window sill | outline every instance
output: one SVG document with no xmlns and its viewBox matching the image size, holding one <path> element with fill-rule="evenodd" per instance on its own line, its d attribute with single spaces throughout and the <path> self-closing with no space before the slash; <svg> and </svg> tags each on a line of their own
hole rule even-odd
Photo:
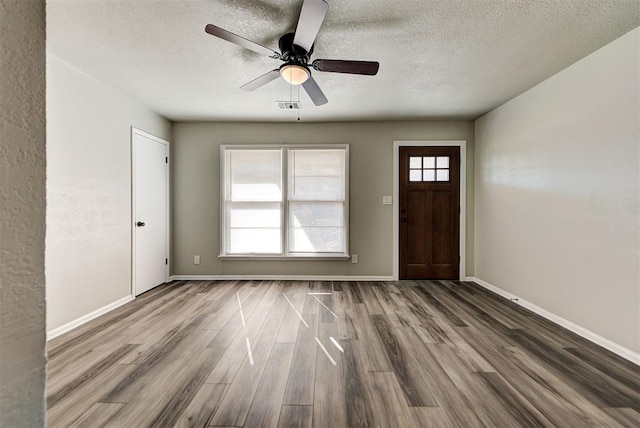
<svg viewBox="0 0 640 428">
<path fill-rule="evenodd" d="M 347 255 L 335 254 L 328 253 L 326 254 L 299 254 L 287 256 L 281 255 L 260 255 L 256 254 L 242 255 L 224 255 L 222 254 L 217 257 L 221 260 L 240 261 L 304 261 L 330 261 L 349 260 L 351 256 Z"/>
</svg>

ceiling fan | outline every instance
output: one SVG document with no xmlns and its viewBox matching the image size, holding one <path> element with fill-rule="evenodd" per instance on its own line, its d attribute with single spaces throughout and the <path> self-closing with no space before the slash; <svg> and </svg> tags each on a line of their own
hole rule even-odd
<svg viewBox="0 0 640 428">
<path fill-rule="evenodd" d="M 295 33 L 284 34 L 279 40 L 280 53 L 216 26 L 209 24 L 204 28 L 207 33 L 245 48 L 284 62 L 278 69 L 274 69 L 242 86 L 241 89 L 252 91 L 272 81 L 281 76 L 290 84 L 302 86 L 316 106 L 326 104 L 328 100 L 312 76 L 310 67 L 317 71 L 366 75 L 376 75 L 379 68 L 379 62 L 364 61 L 317 59 L 309 63 L 314 47 L 314 42 L 328 9 L 328 3 L 324 0 L 303 0 L 303 4 Z"/>
</svg>

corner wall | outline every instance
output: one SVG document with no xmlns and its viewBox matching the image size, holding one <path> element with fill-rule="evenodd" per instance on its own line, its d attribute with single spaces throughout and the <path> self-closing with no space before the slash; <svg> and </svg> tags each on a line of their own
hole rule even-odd
<svg viewBox="0 0 640 428">
<path fill-rule="evenodd" d="M 44 0 L 0 0 L 0 115 L 0 427 L 41 427 L 45 425 L 45 285 L 44 266 L 45 220 L 45 6 Z"/>
<path fill-rule="evenodd" d="M 640 29 L 635 29 L 476 121 L 475 276 L 636 353 L 640 352 L 640 96 L 639 75 Z"/>
<path fill-rule="evenodd" d="M 467 140 L 467 238 L 466 268 L 469 275 L 473 272 L 473 121 L 408 121 L 402 122 L 289 123 L 174 123 L 172 146 L 172 244 L 171 275 L 278 275 L 359 276 L 392 277 L 393 246 L 393 209 L 398 205 L 382 206 L 383 195 L 393 195 L 393 141 L 398 140 Z M 359 254 L 359 264 L 353 264 L 349 261 L 223 261 L 218 260 L 220 239 L 220 195 L 219 146 L 225 144 L 281 144 L 299 144 L 348 143 L 350 147 L 350 254 Z M 201 265 L 193 265 L 193 255 L 201 255 Z"/>
<path fill-rule="evenodd" d="M 90 313 L 131 295 L 131 126 L 135 127 L 165 139 L 170 138 L 171 123 L 142 105 L 53 56 L 47 55 L 47 231 L 46 246 L 47 312 L 47 332 L 51 331 Z"/>
</svg>

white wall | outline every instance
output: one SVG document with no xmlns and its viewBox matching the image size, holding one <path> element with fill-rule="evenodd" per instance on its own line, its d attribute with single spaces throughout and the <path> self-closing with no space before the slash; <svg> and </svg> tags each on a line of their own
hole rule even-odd
<svg viewBox="0 0 640 428">
<path fill-rule="evenodd" d="M 385 122 L 296 123 L 175 123 L 172 145 L 172 249 L 171 274 L 176 275 L 295 275 L 392 277 L 393 259 L 393 206 L 382 206 L 382 196 L 393 194 L 393 140 L 467 140 L 467 156 L 469 160 L 467 173 L 467 206 L 473 207 L 473 121 L 391 121 Z M 350 253 L 359 255 L 359 264 L 353 264 L 349 261 L 223 261 L 218 260 L 220 242 L 219 209 L 220 194 L 219 145 L 224 144 L 287 144 L 349 143 L 350 150 Z M 467 272 L 472 272 L 473 258 L 473 209 L 467 211 Z M 193 255 L 201 255 L 201 265 L 193 265 Z"/>
<path fill-rule="evenodd" d="M 475 276 L 635 352 L 640 352 L 640 104 L 639 71 L 640 29 L 636 29 L 613 42 L 476 121 L 476 145 Z"/>
<path fill-rule="evenodd" d="M 16 1 L 12 0 L 0 0 L 0 319 L 0 427 L 40 427 L 45 425 L 45 288 L 44 265 L 45 222 L 45 0 Z"/>
<path fill-rule="evenodd" d="M 165 139 L 170 137 L 171 123 L 135 101 L 52 56 L 47 56 L 47 228 L 46 251 L 47 309 L 47 331 L 51 331 L 63 325 L 131 294 L 131 125 Z"/>
</svg>

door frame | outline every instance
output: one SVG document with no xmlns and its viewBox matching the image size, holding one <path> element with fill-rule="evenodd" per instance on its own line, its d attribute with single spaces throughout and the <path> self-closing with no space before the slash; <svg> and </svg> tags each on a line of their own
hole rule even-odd
<svg viewBox="0 0 640 428">
<path fill-rule="evenodd" d="M 393 144 L 393 239 L 393 265 L 392 274 L 394 282 L 399 280 L 399 214 L 398 210 L 399 202 L 399 184 L 400 180 L 399 173 L 399 151 L 401 146 L 428 147 L 426 146 L 455 147 L 460 147 L 460 198 L 459 235 L 460 240 L 459 245 L 460 256 L 459 275 L 461 281 L 465 280 L 466 276 L 466 182 L 467 171 L 466 140 L 425 140 L 421 141 L 394 141 Z"/>
<path fill-rule="evenodd" d="M 170 151 L 170 142 L 155 136 L 132 126 L 131 129 L 131 143 L 130 147 L 131 151 L 131 220 L 130 224 L 131 230 L 131 287 L 130 291 L 132 296 L 136 298 L 136 239 L 135 235 L 136 227 L 136 169 L 135 146 L 135 136 L 138 135 L 149 139 L 166 146 L 167 157 L 169 157 Z M 166 250 L 167 259 L 169 259 L 170 249 L 170 225 L 171 221 L 170 216 L 170 163 L 167 161 L 166 166 L 167 177 L 166 184 L 166 194 L 167 198 L 166 215 L 167 220 L 166 231 L 166 241 L 167 245 Z M 169 281 L 169 264 L 165 264 L 165 282 Z"/>
</svg>

